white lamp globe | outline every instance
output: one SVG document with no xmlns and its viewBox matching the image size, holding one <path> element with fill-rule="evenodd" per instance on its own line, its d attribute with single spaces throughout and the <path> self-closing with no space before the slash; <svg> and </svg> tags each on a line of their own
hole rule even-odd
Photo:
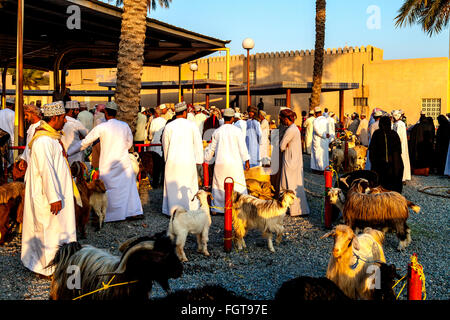
<svg viewBox="0 0 450 320">
<path fill-rule="evenodd" d="M 198 65 L 195 63 L 191 63 L 190 66 L 190 70 L 193 71 L 197 71 L 198 69 Z"/>
<path fill-rule="evenodd" d="M 242 47 L 245 49 L 252 49 L 254 48 L 254 44 L 255 44 L 253 39 L 249 38 L 245 38 L 242 43 Z"/>
</svg>

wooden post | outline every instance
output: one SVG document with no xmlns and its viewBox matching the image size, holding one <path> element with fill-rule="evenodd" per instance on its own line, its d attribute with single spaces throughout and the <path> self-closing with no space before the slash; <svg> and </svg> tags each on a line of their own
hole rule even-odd
<svg viewBox="0 0 450 320">
<path fill-rule="evenodd" d="M 210 97 L 209 93 L 206 94 L 206 98 L 205 101 L 206 99 L 205 108 L 207 108 L 208 110 L 210 102 Z M 206 89 L 209 89 L 210 87 L 210 85 L 208 84 L 206 84 Z"/>
<path fill-rule="evenodd" d="M 247 49 L 247 107 L 251 106 L 250 85 L 250 57 L 249 53 L 250 49 Z"/>
<path fill-rule="evenodd" d="M 3 110 L 6 106 L 6 86 L 7 68 L 8 70 L 6 63 L 2 71 L 2 97 L 1 95 L 2 108 Z"/>
<path fill-rule="evenodd" d="M 287 89 L 286 94 L 286 107 L 291 108 L 291 89 Z"/>
<path fill-rule="evenodd" d="M 178 84 L 178 102 L 182 102 L 183 100 L 183 96 L 181 82 L 181 65 L 179 65 L 179 70 L 178 70 L 179 75 Z"/>
<path fill-rule="evenodd" d="M 344 90 L 340 90 L 339 93 L 339 118 L 342 123 L 344 123 Z"/>
<path fill-rule="evenodd" d="M 17 28 L 17 42 L 16 65 L 16 92 L 15 111 L 14 134 L 14 145 L 17 146 L 24 142 L 24 125 L 23 102 L 23 26 L 24 4 L 24 0 L 19 0 L 18 3 Z M 18 155 L 18 150 L 14 150 L 14 160 Z"/>
</svg>

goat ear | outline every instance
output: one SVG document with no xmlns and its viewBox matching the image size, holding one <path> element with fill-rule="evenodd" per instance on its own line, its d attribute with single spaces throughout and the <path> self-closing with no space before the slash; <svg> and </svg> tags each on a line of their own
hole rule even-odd
<svg viewBox="0 0 450 320">
<path fill-rule="evenodd" d="M 352 241 L 353 241 L 353 245 L 352 245 L 355 250 L 359 251 L 360 249 L 360 244 L 356 235 L 354 235 Z"/>
<path fill-rule="evenodd" d="M 334 237 L 336 233 L 335 234 L 335 230 L 333 230 L 327 233 L 320 237 L 322 238 L 319 239 L 323 239 L 331 236 Z"/>
<path fill-rule="evenodd" d="M 125 272 L 126 270 L 128 260 L 130 256 L 139 251 L 144 250 L 153 250 L 154 248 L 155 242 L 153 241 L 144 241 L 129 249 L 122 257 L 120 262 L 113 274 L 121 274 Z"/>
</svg>

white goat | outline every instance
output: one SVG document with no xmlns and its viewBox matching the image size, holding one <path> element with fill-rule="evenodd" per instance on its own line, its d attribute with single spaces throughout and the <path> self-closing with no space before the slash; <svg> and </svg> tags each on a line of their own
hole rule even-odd
<svg viewBox="0 0 450 320">
<path fill-rule="evenodd" d="M 285 190 L 280 195 L 280 200 L 262 200 L 250 195 L 244 195 L 234 191 L 232 198 L 233 207 L 232 208 L 232 219 L 234 235 L 239 251 L 246 247 L 243 237 L 247 234 L 248 230 L 257 229 L 263 233 L 263 237 L 267 238 L 268 243 L 268 247 L 271 252 L 275 252 L 272 241 L 272 232 L 276 232 L 276 244 L 280 243 L 284 229 L 283 222 L 287 210 L 296 198 L 295 193 L 290 190 Z"/>
<path fill-rule="evenodd" d="M 359 235 L 355 235 L 351 228 L 345 225 L 338 225 L 331 231 L 322 236 L 321 239 L 332 236 L 334 239 L 334 245 L 326 273 L 326 277 L 331 280 L 349 297 L 353 299 L 361 299 L 365 300 L 372 299 L 374 289 L 372 285 L 373 279 L 369 267 L 375 263 L 386 262 L 382 245 L 384 238 L 384 234 L 380 231 L 370 228 L 365 228 L 363 233 Z"/>
<path fill-rule="evenodd" d="M 176 236 L 176 251 L 179 258 L 183 263 L 188 261 L 184 251 L 184 247 L 187 236 L 189 233 L 197 235 L 197 241 L 198 247 L 197 252 L 203 253 L 206 257 L 210 255 L 207 249 L 208 235 L 211 222 L 210 210 L 208 202 L 208 196 L 212 197 L 211 193 L 200 189 L 195 196 L 200 200 L 200 209 L 188 211 L 180 206 L 175 207 L 172 212 L 171 218 L 169 223 L 168 236 L 174 241 Z"/>
</svg>

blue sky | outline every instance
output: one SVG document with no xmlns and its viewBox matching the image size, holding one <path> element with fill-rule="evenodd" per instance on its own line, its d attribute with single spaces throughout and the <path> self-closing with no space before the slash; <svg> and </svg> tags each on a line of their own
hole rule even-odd
<svg viewBox="0 0 450 320">
<path fill-rule="evenodd" d="M 150 13 L 151 17 L 173 25 L 223 40 L 231 40 L 229 46 L 232 55 L 247 53 L 241 46 L 243 38 L 250 37 L 255 40 L 255 47 L 250 53 L 314 49 L 315 15 L 315 0 L 173 0 L 169 9 L 158 8 Z M 395 28 L 394 19 L 404 0 L 327 0 L 327 15 L 325 48 L 332 48 L 373 45 L 384 50 L 384 59 L 397 59 L 435 57 L 449 57 L 449 28 L 430 38 L 417 25 Z M 375 10 L 379 10 L 379 15 L 374 11 L 367 13 L 369 6 L 374 6 Z M 375 27 L 367 28 L 367 20 Z"/>
</svg>

